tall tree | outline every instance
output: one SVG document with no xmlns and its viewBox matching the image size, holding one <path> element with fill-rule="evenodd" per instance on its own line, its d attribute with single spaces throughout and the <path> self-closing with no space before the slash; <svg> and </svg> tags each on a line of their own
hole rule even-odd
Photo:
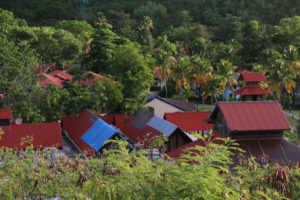
<svg viewBox="0 0 300 200">
<path fill-rule="evenodd" d="M 176 45 L 169 42 L 167 38 L 167 36 L 161 36 L 157 38 L 156 43 L 154 47 L 154 57 L 156 60 L 156 64 L 158 68 L 160 71 L 160 77 L 163 82 L 165 88 L 166 96 L 167 98 L 167 92 L 168 94 L 167 87 L 167 83 L 168 79 L 172 76 L 171 65 L 171 60 L 175 58 L 172 57 L 177 53 L 176 49 Z"/>
<path fill-rule="evenodd" d="M 112 31 L 112 27 L 110 24 L 106 23 L 97 23 L 95 28 L 95 32 L 92 36 L 93 39 L 91 43 L 91 49 L 87 57 L 88 66 L 88 70 L 89 69 L 97 73 L 101 72 L 104 73 L 109 73 L 111 69 L 110 68 L 110 62 L 113 56 L 115 49 L 117 45 L 116 44 L 117 35 Z"/>
<path fill-rule="evenodd" d="M 123 86 L 122 90 L 123 98 L 123 105 L 121 110 L 127 113 L 131 113 L 141 107 L 145 101 L 145 92 L 148 91 L 153 80 L 153 72 L 148 65 L 148 59 L 140 53 L 140 49 L 136 43 L 129 42 L 118 46 L 112 59 L 112 73 L 116 78 Z"/>
</svg>

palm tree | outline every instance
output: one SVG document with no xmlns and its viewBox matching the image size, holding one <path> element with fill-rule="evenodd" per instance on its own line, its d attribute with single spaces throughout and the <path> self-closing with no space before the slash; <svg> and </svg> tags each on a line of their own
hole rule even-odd
<svg viewBox="0 0 300 200">
<path fill-rule="evenodd" d="M 189 89 L 190 87 L 190 76 L 191 64 L 188 56 L 185 56 L 177 60 L 174 58 L 171 59 L 171 63 L 173 74 L 173 78 L 176 84 L 175 88 L 177 92 L 179 90 L 180 95 L 182 91 L 182 89 Z"/>
<path fill-rule="evenodd" d="M 296 84 L 294 80 L 298 78 L 300 74 L 300 61 L 296 59 L 298 59 L 298 49 L 292 46 L 290 46 L 282 52 L 283 54 L 273 50 L 267 50 L 266 52 L 267 60 L 267 64 L 265 65 L 265 69 L 267 76 L 268 81 L 267 82 L 269 91 L 274 94 L 274 92 L 276 96 L 279 100 L 284 89 L 288 94 L 294 95 L 293 94 Z"/>
<path fill-rule="evenodd" d="M 168 79 L 172 76 L 171 66 L 172 60 L 176 59 L 173 56 L 177 53 L 176 50 L 176 45 L 168 41 L 167 36 L 162 36 L 157 38 L 154 50 L 154 56 L 156 59 L 157 66 L 160 72 L 160 78 L 163 82 L 165 88 L 166 96 L 167 98 L 167 83 Z"/>
<path fill-rule="evenodd" d="M 194 79 L 194 83 L 198 86 L 197 87 L 203 90 L 207 83 L 212 77 L 213 68 L 209 60 L 205 59 L 206 60 L 201 60 L 200 57 L 196 56 L 193 56 L 192 58 L 191 56 L 192 70 L 191 74 Z M 204 97 L 203 93 L 201 93 L 202 99 L 202 106 L 204 112 Z"/>
<path fill-rule="evenodd" d="M 233 91 L 234 90 L 233 86 L 234 84 L 236 85 L 237 83 L 236 76 L 234 73 L 234 69 L 235 71 L 236 67 L 232 65 L 229 61 L 221 59 L 219 63 L 217 64 L 217 68 L 216 73 L 217 71 L 217 75 L 221 76 L 221 88 L 222 94 L 227 86 L 228 87 Z M 223 101 L 224 99 L 224 94 L 223 96 Z"/>
<path fill-rule="evenodd" d="M 213 106 L 213 99 L 214 97 L 216 102 L 217 102 L 216 95 L 218 94 L 222 94 L 222 88 L 221 90 L 222 85 L 222 81 L 220 76 L 216 76 L 209 80 L 203 89 L 202 94 L 205 98 L 210 97 L 211 97 L 211 103 Z"/>
</svg>

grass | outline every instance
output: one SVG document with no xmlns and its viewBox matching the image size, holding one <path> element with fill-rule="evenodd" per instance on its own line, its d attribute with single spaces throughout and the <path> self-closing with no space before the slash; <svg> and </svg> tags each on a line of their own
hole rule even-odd
<svg viewBox="0 0 300 200">
<path fill-rule="evenodd" d="M 300 110 L 287 110 L 287 112 L 289 112 L 299 117 L 300 117 Z"/>
<path fill-rule="evenodd" d="M 286 114 L 286 116 L 289 122 L 292 127 L 292 128 L 296 128 L 298 121 L 290 116 Z"/>
<path fill-rule="evenodd" d="M 212 111 L 212 110 L 214 106 L 215 105 L 205 104 L 204 105 L 204 111 L 203 109 L 203 105 L 200 103 L 195 103 L 195 105 L 196 109 L 200 112 L 205 111 Z"/>
</svg>

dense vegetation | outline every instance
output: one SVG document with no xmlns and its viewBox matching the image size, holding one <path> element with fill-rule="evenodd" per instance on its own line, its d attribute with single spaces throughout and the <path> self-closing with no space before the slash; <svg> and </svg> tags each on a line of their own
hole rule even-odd
<svg viewBox="0 0 300 200">
<path fill-rule="evenodd" d="M 300 175 L 299 166 L 283 166 L 276 162 L 271 165 L 265 159 L 266 165 L 261 166 L 253 158 L 246 160 L 240 157 L 240 165 L 230 169 L 232 151 L 236 148 L 231 141 L 226 141 L 226 145 L 218 145 L 208 142 L 206 147 L 195 146 L 190 152 L 201 151 L 201 156 L 186 155 L 173 164 L 163 159 L 150 160 L 146 151 L 129 151 L 126 147 L 126 143 L 118 142 L 119 150 L 104 151 L 102 159 L 92 158 L 86 160 L 79 157 L 73 160 L 49 150 L 41 150 L 36 152 L 29 148 L 25 152 L 21 151 L 17 152 L 1 149 L 0 154 L 1 163 L 0 168 L 0 199 L 44 199 L 56 197 L 64 199 L 178 199 L 264 199 L 268 200 L 281 199 L 298 199 L 300 192 Z M 190 165 L 191 162 L 199 164 Z"/>
<path fill-rule="evenodd" d="M 291 104 L 296 81 L 299 80 L 300 68 L 299 60 L 300 30 L 299 1 L 270 1 L 225 1 L 209 0 L 135 1 L 57 0 L 27 1 L 17 0 L 13 2 L 0 1 L 0 7 L 6 9 L 0 11 L 1 73 L 0 81 L 1 85 L 0 93 L 4 94 L 1 104 L 5 107 L 12 107 L 15 116 L 21 117 L 27 122 L 50 121 L 59 120 L 61 115 L 79 114 L 85 107 L 95 111 L 131 113 L 144 104 L 144 93 L 150 89 L 154 70 L 160 69 L 160 77 L 165 84 L 165 88 L 161 95 L 171 97 L 189 98 L 199 96 L 203 102 L 207 99 L 217 101 L 226 86 L 233 88 L 235 83 L 234 72 L 243 69 L 265 72 L 268 80 L 263 86 L 272 92 L 268 99 L 280 99 L 285 106 Z M 50 87 L 45 89 L 38 86 L 39 72 L 48 72 L 49 66 L 54 65 L 61 67 L 65 65 L 81 64 L 82 68 L 69 71 L 78 78 L 86 69 L 98 73 L 105 74 L 119 83 L 103 86 L 108 83 L 99 83 L 97 89 L 87 88 L 71 84 L 61 90 Z M 97 90 L 97 98 L 92 95 Z"/>
</svg>

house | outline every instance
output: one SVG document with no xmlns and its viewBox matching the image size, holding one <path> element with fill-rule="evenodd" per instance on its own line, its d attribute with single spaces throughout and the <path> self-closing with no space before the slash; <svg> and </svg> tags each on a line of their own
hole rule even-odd
<svg viewBox="0 0 300 200">
<path fill-rule="evenodd" d="M 174 160 L 178 159 L 185 154 L 189 153 L 187 152 L 189 148 L 193 148 L 197 146 L 200 146 L 205 147 L 206 145 L 205 141 L 201 140 L 203 139 L 199 139 L 197 140 L 196 140 L 171 151 L 166 154 L 168 159 L 169 158 Z M 209 138 L 211 143 L 212 141 L 214 144 L 218 144 L 220 145 L 224 144 L 224 142 L 218 138 L 226 138 L 226 136 L 222 135 L 221 134 L 217 132 L 213 132 L 210 138 Z M 201 153 L 194 150 L 191 151 L 195 153 L 195 154 L 199 154 Z"/>
<path fill-rule="evenodd" d="M 106 77 L 95 73 L 90 71 L 89 71 L 85 73 L 81 76 L 81 80 L 76 82 L 80 84 L 80 85 L 89 86 L 95 86 L 95 81 L 99 79 L 103 79 L 109 81 L 113 82 L 111 83 L 116 83 L 115 81 L 111 81 L 110 79 Z"/>
<path fill-rule="evenodd" d="M 42 87 L 46 87 L 50 84 L 54 84 L 55 85 L 59 88 L 63 88 L 64 86 L 64 80 L 62 80 L 58 78 L 48 74 L 43 73 L 42 72 L 40 76 L 39 85 Z"/>
<path fill-rule="evenodd" d="M 263 100 L 263 95 L 266 95 L 270 93 L 264 89 L 260 87 L 259 82 L 267 81 L 266 80 L 266 78 L 262 72 L 245 72 L 241 73 L 238 79 L 239 81 L 243 81 L 245 82 L 245 86 L 233 92 L 236 94 L 241 96 L 241 100 L 244 101 L 254 101 L 258 100 L 259 101 Z"/>
<path fill-rule="evenodd" d="M 283 138 L 283 132 L 291 129 L 290 125 L 283 112 L 280 105 L 277 101 L 252 101 L 250 102 L 221 102 L 217 103 L 206 121 L 209 123 L 213 123 L 214 130 L 225 136 L 230 137 L 238 142 L 241 148 L 245 151 L 244 155 L 247 157 L 253 156 L 258 157 L 261 155 L 269 156 L 273 160 L 281 160 L 285 162 L 291 161 L 295 163 L 300 161 L 300 149 Z"/>
<path fill-rule="evenodd" d="M 5 126 L 9 125 L 12 118 L 12 111 L 9 109 L 0 109 L 0 126 Z"/>
<path fill-rule="evenodd" d="M 134 143 L 138 143 L 143 148 L 148 149 L 151 142 L 156 136 L 161 136 L 165 135 L 168 139 L 166 143 L 166 150 L 167 152 L 175 149 L 181 146 L 191 142 L 195 140 L 191 135 L 185 132 L 175 125 L 155 115 L 154 114 L 143 109 L 141 109 L 134 114 L 134 115 L 127 118 L 123 118 L 127 121 L 122 122 L 123 124 L 120 129 L 124 135 L 131 139 Z"/>
<path fill-rule="evenodd" d="M 206 132 L 207 132 L 213 128 L 213 125 L 211 124 L 206 123 L 204 120 L 208 118 L 210 112 L 178 112 L 174 113 L 165 113 L 164 118 L 166 120 L 174 124 L 179 127 L 183 130 L 191 133 L 193 132 L 202 133 L 202 135 Z"/>
<path fill-rule="evenodd" d="M 80 116 L 70 117 L 63 117 L 62 120 L 63 131 L 71 141 L 73 141 L 76 146 L 81 150 L 81 152 L 88 156 L 95 155 L 97 152 L 102 151 L 103 148 L 112 148 L 113 144 L 110 143 L 106 144 L 105 143 L 107 140 L 116 138 L 125 140 L 120 132 L 112 126 L 108 124 L 88 110 L 85 110 Z"/>
<path fill-rule="evenodd" d="M 50 75 L 63 81 L 69 81 L 71 82 L 73 80 L 74 76 L 70 74 L 60 70 L 57 70 L 53 71 L 47 74 Z"/>
<path fill-rule="evenodd" d="M 155 115 L 161 118 L 163 118 L 165 113 L 182 112 L 191 112 L 196 110 L 195 106 L 193 103 L 189 103 L 185 101 L 187 100 L 176 100 L 163 98 L 161 97 L 146 93 L 146 98 L 147 96 L 145 107 L 149 107 L 152 109 L 153 109 Z"/>
<path fill-rule="evenodd" d="M 35 148 L 44 147 L 51 147 L 62 148 L 63 146 L 60 123 L 36 123 L 28 124 L 10 123 L 13 121 L 12 117 L 11 110 L 6 110 L 0 109 L 0 118 L 1 123 L 0 127 L 3 133 L 1 134 L 0 145 L 1 148 L 12 148 L 23 149 L 31 145 Z"/>
</svg>

